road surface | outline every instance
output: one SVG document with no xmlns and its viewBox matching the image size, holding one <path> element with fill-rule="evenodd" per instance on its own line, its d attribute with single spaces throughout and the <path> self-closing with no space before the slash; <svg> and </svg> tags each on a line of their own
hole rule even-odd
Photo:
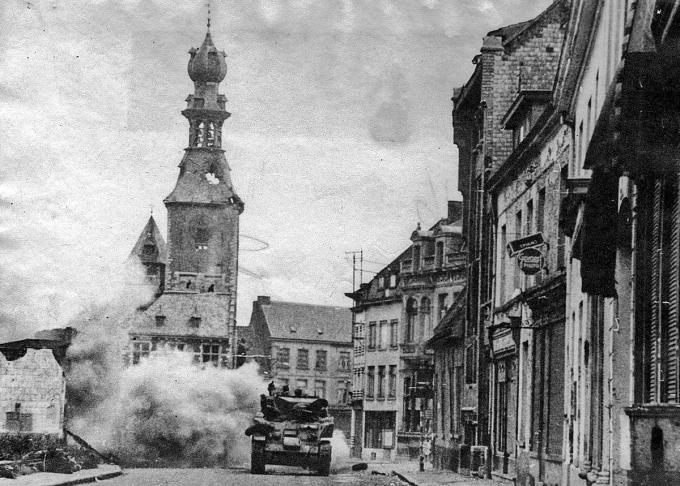
<svg viewBox="0 0 680 486">
<path fill-rule="evenodd" d="M 350 485 L 373 486 L 405 486 L 397 477 L 370 474 L 370 472 L 353 472 L 346 469 L 333 473 L 328 477 L 321 477 L 300 469 L 271 466 L 267 466 L 267 475 L 251 475 L 248 469 L 126 469 L 122 476 L 101 482 L 107 486 L 161 486 L 180 485 L 217 486 L 235 485 L 240 486 L 323 486 Z"/>
</svg>

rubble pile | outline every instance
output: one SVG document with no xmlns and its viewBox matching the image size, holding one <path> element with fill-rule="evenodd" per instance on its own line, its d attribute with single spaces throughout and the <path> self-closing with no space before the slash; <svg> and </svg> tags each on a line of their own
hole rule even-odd
<svg viewBox="0 0 680 486">
<path fill-rule="evenodd" d="M 8 460 L 0 461 L 0 478 L 14 479 L 20 476 L 40 472 L 45 472 L 69 474 L 85 469 L 95 469 L 104 461 L 96 452 L 77 446 L 68 446 L 66 447 L 52 447 L 27 453 L 17 460 Z"/>
</svg>

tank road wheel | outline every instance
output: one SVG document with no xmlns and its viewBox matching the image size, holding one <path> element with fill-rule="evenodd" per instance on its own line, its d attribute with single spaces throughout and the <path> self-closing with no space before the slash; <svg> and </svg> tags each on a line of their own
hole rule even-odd
<svg viewBox="0 0 680 486">
<path fill-rule="evenodd" d="M 252 442 L 251 457 L 251 474 L 264 474 L 266 461 L 265 456 L 265 447 L 264 443 L 254 441 Z"/>
</svg>

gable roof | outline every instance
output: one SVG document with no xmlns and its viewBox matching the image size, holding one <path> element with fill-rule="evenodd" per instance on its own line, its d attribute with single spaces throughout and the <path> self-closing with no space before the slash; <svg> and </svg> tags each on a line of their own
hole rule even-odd
<svg viewBox="0 0 680 486">
<path fill-rule="evenodd" d="M 349 308 L 278 301 L 270 301 L 270 304 L 260 303 L 272 339 L 293 339 L 350 343 L 352 327 L 352 314 Z"/>
<path fill-rule="evenodd" d="M 193 293 L 166 292 L 159 297 L 147 308 L 136 315 L 133 320 L 130 332 L 148 335 L 166 335 L 226 338 L 231 334 L 228 311 L 229 295 L 206 293 L 201 294 Z M 198 327 L 191 327 L 190 320 L 193 316 L 201 319 Z M 165 322 L 159 326 L 156 321 L 156 316 L 165 316 Z"/>
<path fill-rule="evenodd" d="M 147 262 L 152 261 L 160 263 L 166 263 L 167 259 L 167 251 L 165 241 L 152 215 L 148 221 L 141 233 L 128 258 L 137 257 L 143 262 Z M 145 245 L 149 244 L 153 245 L 158 249 L 157 254 L 150 259 L 148 255 L 144 255 L 143 250 Z"/>
</svg>

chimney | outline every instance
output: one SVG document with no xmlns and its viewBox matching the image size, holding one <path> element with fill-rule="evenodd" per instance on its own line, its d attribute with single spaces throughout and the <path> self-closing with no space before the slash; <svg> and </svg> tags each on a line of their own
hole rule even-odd
<svg viewBox="0 0 680 486">
<path fill-rule="evenodd" d="M 457 223 L 462 221 L 463 201 L 448 201 L 448 215 L 447 219 L 449 224 Z"/>
<path fill-rule="evenodd" d="M 257 302 L 262 305 L 270 305 L 271 303 L 271 301 L 270 296 L 258 296 L 257 298 Z"/>
</svg>

